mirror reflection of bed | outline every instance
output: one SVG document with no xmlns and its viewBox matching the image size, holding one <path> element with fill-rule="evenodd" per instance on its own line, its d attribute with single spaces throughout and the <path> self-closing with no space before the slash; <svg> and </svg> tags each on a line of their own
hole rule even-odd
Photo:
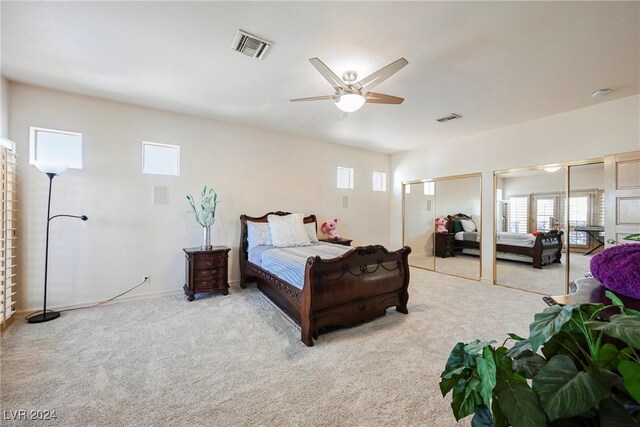
<svg viewBox="0 0 640 427">
<path fill-rule="evenodd" d="M 412 246 L 412 253 L 409 258 L 409 266 L 421 268 L 472 279 L 479 280 L 481 272 L 480 251 L 481 174 L 474 174 L 457 177 L 439 178 L 404 184 L 404 245 Z M 454 217 L 463 212 L 465 217 L 455 218 L 456 226 L 461 226 L 460 220 L 466 220 L 467 230 L 466 235 L 470 242 L 463 242 L 464 230 L 453 231 Z M 436 233 L 436 218 L 440 218 L 444 221 L 448 220 L 446 233 Z"/>
<path fill-rule="evenodd" d="M 590 258 L 601 250 L 600 242 L 604 231 L 604 166 L 601 162 L 574 166 L 496 173 L 496 283 L 546 295 L 564 294 L 570 280 L 582 277 L 589 273 Z M 567 176 L 570 177 L 570 193 L 567 199 Z"/>
</svg>

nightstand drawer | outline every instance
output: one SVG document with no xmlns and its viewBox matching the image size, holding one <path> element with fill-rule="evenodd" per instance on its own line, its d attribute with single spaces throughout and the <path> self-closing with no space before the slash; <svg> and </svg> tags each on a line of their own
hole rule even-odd
<svg viewBox="0 0 640 427">
<path fill-rule="evenodd" d="M 208 269 L 216 267 L 222 267 L 225 263 L 225 256 L 198 256 L 194 261 L 194 269 L 198 270 L 199 269 Z"/>
<path fill-rule="evenodd" d="M 194 270 L 194 280 L 198 281 L 205 280 L 217 280 L 222 277 L 223 277 L 224 273 L 224 269 L 220 268 L 215 268 L 211 269 L 200 269 Z"/>
<path fill-rule="evenodd" d="M 194 279 L 194 283 L 196 292 L 201 292 L 210 290 L 214 290 L 226 288 L 223 280 L 218 278 L 214 279 L 201 280 Z"/>
</svg>

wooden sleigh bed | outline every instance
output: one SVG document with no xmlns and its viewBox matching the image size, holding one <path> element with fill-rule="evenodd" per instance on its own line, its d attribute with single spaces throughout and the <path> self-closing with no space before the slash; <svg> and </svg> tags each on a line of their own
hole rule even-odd
<svg viewBox="0 0 640 427">
<path fill-rule="evenodd" d="M 533 268 L 540 269 L 545 265 L 561 262 L 562 248 L 562 231 L 552 230 L 548 232 L 537 234 L 533 247 L 496 243 L 496 258 L 500 259 L 522 261 L 530 261 Z M 472 249 L 480 251 L 480 242 L 463 240 L 455 240 L 455 246 L 456 250 Z M 463 219 L 468 220 L 473 219 L 469 216 L 461 213 L 447 216 L 447 221 L 446 226 L 449 232 L 453 233 L 454 221 Z"/>
<path fill-rule="evenodd" d="M 411 250 L 408 246 L 392 253 L 380 245 L 353 248 L 343 255 L 332 259 L 322 259 L 316 256 L 308 259 L 305 266 L 304 287 L 300 289 L 249 261 L 247 246 L 248 222 L 268 222 L 267 217 L 272 214 L 283 216 L 291 213 L 278 211 L 269 213 L 259 217 L 241 216 L 240 262 L 241 276 L 240 286 L 244 288 L 249 281 L 256 280 L 258 289 L 301 326 L 301 341 L 308 346 L 312 346 L 321 329 L 334 326 L 352 326 L 384 315 L 387 308 L 395 306 L 397 311 L 407 314 L 409 268 L 407 258 Z M 304 223 L 316 223 L 316 217 L 311 215 L 304 218 Z"/>
</svg>

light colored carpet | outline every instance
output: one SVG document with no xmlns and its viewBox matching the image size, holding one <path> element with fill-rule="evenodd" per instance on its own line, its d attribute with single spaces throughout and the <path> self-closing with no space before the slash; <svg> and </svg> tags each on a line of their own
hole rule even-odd
<svg viewBox="0 0 640 427">
<path fill-rule="evenodd" d="M 132 426 L 173 425 L 249 426 L 262 425 L 298 426 L 456 426 L 448 401 L 439 395 L 438 378 L 451 348 L 458 341 L 493 338 L 502 341 L 509 330 L 524 335 L 534 313 L 546 307 L 539 296 L 417 269 L 412 269 L 408 316 L 389 309 L 386 316 L 360 326 L 321 335 L 313 348 L 306 348 L 299 340 L 299 331 L 252 286 L 244 291 L 233 287 L 229 296 L 214 295 L 188 303 L 183 295 L 108 305 L 93 309 L 65 313 L 59 320 L 32 326 L 18 320 L 2 335 L 1 404 L 3 410 L 32 409 L 57 410 L 57 422 L 37 425 L 83 426 Z M 3 425 L 15 425 L 4 420 Z"/>
<path fill-rule="evenodd" d="M 409 259 L 409 265 L 416 267 L 424 268 L 447 274 L 478 280 L 480 279 L 480 259 L 478 256 L 459 254 L 454 257 L 449 257 L 445 258 L 429 256 L 420 256 Z"/>
<path fill-rule="evenodd" d="M 546 295 L 561 295 L 565 294 L 565 277 L 566 257 L 564 253 L 561 259 L 561 263 L 550 264 L 539 269 L 532 268 L 530 264 L 520 262 L 500 260 L 497 261 L 497 283 Z M 572 253 L 570 261 L 570 281 L 583 277 L 590 272 L 589 265 L 592 255 L 585 256 L 580 253 Z"/>
</svg>

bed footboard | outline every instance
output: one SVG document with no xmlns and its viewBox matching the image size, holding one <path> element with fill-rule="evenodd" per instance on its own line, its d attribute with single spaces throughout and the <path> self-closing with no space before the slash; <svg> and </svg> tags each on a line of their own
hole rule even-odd
<svg viewBox="0 0 640 427">
<path fill-rule="evenodd" d="M 562 240 L 563 232 L 553 230 L 549 232 L 538 234 L 533 249 L 532 247 L 533 268 L 541 269 L 543 265 L 561 262 Z"/>
<path fill-rule="evenodd" d="M 306 265 L 305 280 L 301 309 L 300 323 L 303 343 L 311 347 L 319 329 L 329 326 L 351 326 L 377 318 L 385 314 L 387 308 L 395 306 L 397 311 L 407 314 L 409 274 L 408 256 L 412 249 L 406 247 L 394 252 L 387 251 L 382 245 L 355 248 L 338 258 L 327 260 L 316 257 L 309 258 Z"/>
</svg>

